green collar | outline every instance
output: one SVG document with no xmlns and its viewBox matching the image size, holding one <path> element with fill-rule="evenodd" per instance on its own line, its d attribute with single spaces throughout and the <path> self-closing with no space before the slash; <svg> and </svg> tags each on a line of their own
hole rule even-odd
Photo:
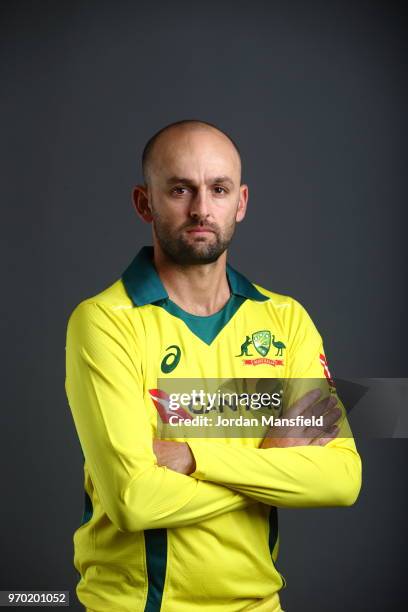
<svg viewBox="0 0 408 612">
<path fill-rule="evenodd" d="M 122 275 L 122 280 L 126 290 L 134 305 L 141 306 L 163 300 L 168 298 L 168 294 L 157 272 L 153 262 L 153 246 L 144 246 L 140 250 L 131 263 L 126 269 Z M 231 291 L 233 294 L 259 301 L 265 301 L 270 298 L 258 291 L 254 285 L 244 276 L 234 269 L 227 262 L 226 267 L 226 272 Z"/>
</svg>

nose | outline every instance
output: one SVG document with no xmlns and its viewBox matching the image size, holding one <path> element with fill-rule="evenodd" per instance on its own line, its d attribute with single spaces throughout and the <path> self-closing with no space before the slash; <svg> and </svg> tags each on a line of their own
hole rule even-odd
<svg viewBox="0 0 408 612">
<path fill-rule="evenodd" d="M 210 215 L 208 197 L 205 188 L 201 189 L 197 189 L 197 190 L 194 196 L 190 201 L 190 208 L 189 213 L 192 218 L 206 219 Z"/>
</svg>

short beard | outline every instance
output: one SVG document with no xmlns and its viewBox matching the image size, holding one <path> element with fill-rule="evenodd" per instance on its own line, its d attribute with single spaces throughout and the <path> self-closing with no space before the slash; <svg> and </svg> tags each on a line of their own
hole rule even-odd
<svg viewBox="0 0 408 612">
<path fill-rule="evenodd" d="M 226 251 L 232 239 L 235 228 L 235 219 L 227 228 L 223 235 L 221 235 L 218 227 L 213 224 L 205 223 L 205 226 L 213 230 L 216 240 L 209 244 L 204 244 L 200 241 L 194 245 L 189 243 L 184 240 L 183 236 L 173 237 L 167 226 L 155 211 L 153 214 L 153 225 L 156 236 L 162 250 L 175 264 L 184 265 L 200 265 L 214 263 Z M 182 229 L 195 227 L 199 227 L 202 223 L 192 221 Z"/>
</svg>

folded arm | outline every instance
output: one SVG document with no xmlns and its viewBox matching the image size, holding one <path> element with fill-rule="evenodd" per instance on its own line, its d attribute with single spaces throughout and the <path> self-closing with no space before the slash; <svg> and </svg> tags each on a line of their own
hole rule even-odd
<svg viewBox="0 0 408 612">
<path fill-rule="evenodd" d="M 152 528 L 184 526 L 252 505 L 255 501 L 238 492 L 215 483 L 205 482 L 158 465 L 152 444 L 152 430 L 143 394 L 142 355 L 145 340 L 143 333 L 136 330 L 126 310 L 114 310 L 109 305 L 87 301 L 77 306 L 68 321 L 66 351 L 66 372 L 65 389 L 86 463 L 100 501 L 111 521 L 122 531 L 135 531 Z"/>
<path fill-rule="evenodd" d="M 340 439 L 329 443 L 325 446 L 313 445 L 282 448 L 243 448 L 216 441 L 196 440 L 188 441 L 196 462 L 196 471 L 191 475 L 202 481 L 209 481 L 227 486 L 265 504 L 282 507 L 350 506 L 356 501 L 361 485 L 361 460 L 351 439 Z"/>
</svg>

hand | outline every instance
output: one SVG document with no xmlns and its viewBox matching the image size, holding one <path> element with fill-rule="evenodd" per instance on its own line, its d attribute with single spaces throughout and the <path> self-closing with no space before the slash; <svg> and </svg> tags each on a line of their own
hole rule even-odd
<svg viewBox="0 0 408 612">
<path fill-rule="evenodd" d="M 321 389 L 315 389 L 308 392 L 293 404 L 293 406 L 285 413 L 284 418 L 295 418 L 301 414 L 305 419 L 314 416 L 317 418 L 323 415 L 324 421 L 324 426 L 322 427 L 300 425 L 286 426 L 273 426 L 266 435 L 260 447 L 261 448 L 277 448 L 294 446 L 317 445 L 325 445 L 337 435 L 339 428 L 335 423 L 341 415 L 341 409 L 336 407 L 337 401 L 337 396 L 331 396 L 323 399 L 315 403 L 321 394 Z M 327 433 L 326 437 L 321 434 Z"/>
<path fill-rule="evenodd" d="M 158 466 L 165 466 L 177 472 L 188 475 L 195 471 L 196 467 L 194 456 L 188 444 L 175 441 L 167 441 L 155 439 L 153 441 L 153 450 L 157 458 Z"/>
</svg>

